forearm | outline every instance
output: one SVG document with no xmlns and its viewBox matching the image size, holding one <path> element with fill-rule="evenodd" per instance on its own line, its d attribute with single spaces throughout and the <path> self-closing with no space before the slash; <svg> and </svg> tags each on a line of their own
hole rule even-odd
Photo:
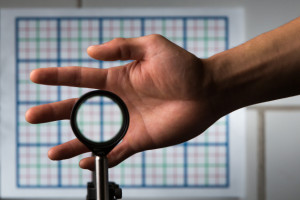
<svg viewBox="0 0 300 200">
<path fill-rule="evenodd" d="M 211 93 L 213 101 L 212 103 L 215 108 L 223 110 L 224 114 L 239 108 L 253 104 L 300 94 L 300 17 L 291 22 L 272 31 L 263 34 L 237 47 L 218 54 L 204 61 L 211 73 L 212 81 Z"/>
</svg>

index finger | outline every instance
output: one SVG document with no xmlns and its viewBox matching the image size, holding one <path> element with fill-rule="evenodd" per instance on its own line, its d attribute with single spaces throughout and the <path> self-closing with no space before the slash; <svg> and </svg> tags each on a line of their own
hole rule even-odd
<svg viewBox="0 0 300 200">
<path fill-rule="evenodd" d="M 36 69 L 32 71 L 30 75 L 30 79 L 35 83 L 43 84 L 48 85 L 61 85 L 68 86 L 83 87 L 101 89 L 105 89 L 106 85 L 107 75 L 108 70 L 106 69 L 89 68 L 85 67 L 79 67 L 74 66 L 70 67 L 60 67 L 42 68 Z"/>
</svg>

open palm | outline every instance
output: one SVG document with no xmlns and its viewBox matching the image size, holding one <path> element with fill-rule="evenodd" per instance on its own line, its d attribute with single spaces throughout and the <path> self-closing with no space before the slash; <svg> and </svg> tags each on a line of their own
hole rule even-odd
<svg viewBox="0 0 300 200">
<path fill-rule="evenodd" d="M 130 126 L 122 142 L 111 151 L 108 156 L 110 166 L 114 166 L 135 153 L 145 150 L 169 146 L 189 140 L 202 132 L 218 119 L 219 115 L 213 112 L 209 99 L 211 80 L 209 69 L 205 69 L 203 61 L 159 35 L 150 35 L 145 37 L 125 39 L 119 38 L 104 44 L 89 47 L 88 52 L 90 56 L 96 59 L 108 61 L 117 60 L 135 60 L 128 64 L 107 69 L 98 69 L 79 67 L 46 68 L 34 70 L 31 75 L 31 80 L 36 83 L 52 85 L 62 85 L 93 88 L 111 91 L 120 96 L 127 105 L 130 115 Z M 39 123 L 65 119 L 69 119 L 71 110 L 77 99 L 70 99 L 59 102 L 33 107 L 26 114 L 26 120 L 32 123 Z M 88 151 L 84 145 L 76 139 L 52 148 L 49 152 L 49 157 L 55 160 L 66 159 Z M 85 158 L 79 163 L 82 168 L 93 169 L 93 158 Z"/>
</svg>

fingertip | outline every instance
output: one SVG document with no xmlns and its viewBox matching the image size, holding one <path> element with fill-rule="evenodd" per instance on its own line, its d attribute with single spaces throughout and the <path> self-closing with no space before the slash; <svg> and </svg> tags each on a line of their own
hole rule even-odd
<svg viewBox="0 0 300 200">
<path fill-rule="evenodd" d="M 97 56 L 95 54 L 97 53 L 95 51 L 99 45 L 92 45 L 93 46 L 89 46 L 87 49 L 87 52 L 90 57 L 94 58 Z"/>
<path fill-rule="evenodd" d="M 79 163 L 79 167 L 83 169 L 86 169 L 86 166 L 83 160 L 80 160 Z"/>
<path fill-rule="evenodd" d="M 47 116 L 48 115 L 44 115 L 43 117 L 43 114 L 45 110 L 47 111 L 45 107 L 41 106 L 37 106 L 33 107 L 27 110 L 25 114 L 25 120 L 30 123 L 33 124 L 35 124 L 47 122 L 52 121 L 46 118 L 43 118 Z"/>
<path fill-rule="evenodd" d="M 38 76 L 39 72 L 39 69 L 35 69 L 31 71 L 30 76 L 30 80 L 35 83 L 38 83 L 38 79 L 39 75 Z"/>
<path fill-rule="evenodd" d="M 96 45 L 92 45 L 88 47 L 87 50 L 88 53 L 94 50 L 95 46 L 98 46 Z"/>
<path fill-rule="evenodd" d="M 56 156 L 54 149 L 52 148 L 48 150 L 48 158 L 52 160 L 56 160 L 55 157 L 56 157 L 55 154 Z"/>
<path fill-rule="evenodd" d="M 40 84 L 55 84 L 57 80 L 58 67 L 48 67 L 46 68 L 40 68 L 32 70 L 30 74 L 30 80 L 35 83 Z"/>
<path fill-rule="evenodd" d="M 94 165 L 92 160 L 94 159 L 91 157 L 88 158 L 85 158 L 81 160 L 80 160 L 79 164 L 80 168 L 84 169 L 88 169 L 89 170 L 94 171 Z"/>
<path fill-rule="evenodd" d="M 37 122 L 36 118 L 34 114 L 34 108 L 31 108 L 27 110 L 25 114 L 25 120 L 30 123 L 32 124 L 36 124 Z"/>
<path fill-rule="evenodd" d="M 31 115 L 32 117 L 31 113 L 31 109 L 30 109 L 26 111 L 25 116 L 25 120 L 30 123 L 32 122 Z"/>
</svg>

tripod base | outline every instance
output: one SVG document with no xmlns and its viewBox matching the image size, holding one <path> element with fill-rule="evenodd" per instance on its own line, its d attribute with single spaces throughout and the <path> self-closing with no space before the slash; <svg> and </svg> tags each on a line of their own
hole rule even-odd
<svg viewBox="0 0 300 200">
<path fill-rule="evenodd" d="M 109 182 L 109 200 L 114 200 L 121 199 L 122 197 L 122 190 L 119 186 L 119 185 L 113 182 Z M 88 182 L 87 185 L 87 195 L 86 200 L 96 200 L 96 190 L 95 186 L 93 182 Z"/>
</svg>

